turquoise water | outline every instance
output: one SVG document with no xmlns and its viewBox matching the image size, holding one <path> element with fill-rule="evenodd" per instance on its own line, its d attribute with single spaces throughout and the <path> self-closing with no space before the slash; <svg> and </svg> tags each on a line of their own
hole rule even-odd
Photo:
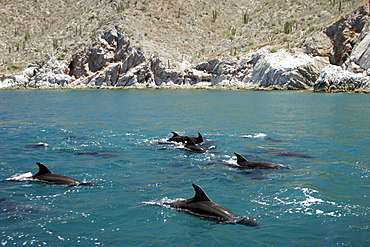
<svg viewBox="0 0 370 247">
<path fill-rule="evenodd" d="M 362 94 L 320 94 L 284 91 L 260 92 L 240 91 L 176 90 L 12 90 L 0 92 L 0 141 L 2 149 L 0 156 L 0 222 L 1 244 L 7 246 L 229 246 L 237 244 L 244 246 L 367 246 L 370 241 L 370 203 L 369 199 L 370 179 L 369 155 L 370 151 L 370 96 Z M 239 215 L 256 217 L 262 226 L 257 228 L 240 225 L 218 224 L 164 208 L 148 205 L 136 206 L 143 202 L 156 202 L 194 197 L 192 182 L 200 185 L 212 200 Z M 84 181 L 92 181 L 100 185 L 71 187 L 6 180 L 36 173 L 38 169 L 35 162 L 43 162 L 54 173 L 65 175 Z M 237 161 L 232 152 L 237 152 L 250 159 L 280 163 L 293 168 L 289 170 L 243 171 L 226 165 Z M 209 153 L 191 153 L 176 145 L 166 143 L 172 130 L 182 134 L 195 135 L 200 132 L 205 139 L 204 146 Z M 48 146 L 32 146 L 38 143 L 47 143 Z"/>
</svg>

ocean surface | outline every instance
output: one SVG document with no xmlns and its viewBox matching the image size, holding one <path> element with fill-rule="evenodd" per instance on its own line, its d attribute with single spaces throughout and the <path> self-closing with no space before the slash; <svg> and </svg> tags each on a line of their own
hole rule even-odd
<svg viewBox="0 0 370 247">
<path fill-rule="evenodd" d="M 235 246 L 366 246 L 370 246 L 370 162 L 370 94 L 323 94 L 289 91 L 159 90 L 1 90 L 0 95 L 0 237 L 2 246 Z M 139 205 L 144 202 L 164 202 L 194 197 L 193 183 L 201 186 L 212 200 L 241 216 L 255 217 L 260 223 L 260 228 L 228 224 L 220 224 L 166 208 L 150 205 Z M 73 187 L 36 183 L 25 179 L 38 172 L 37 161 L 45 164 L 52 172 L 72 177 L 82 181 L 92 181 L 99 186 L 79 186 Z M 172 131 L 187 135 L 203 134 L 205 141 L 202 145 L 209 152 L 195 153 L 184 150 L 182 145 L 166 142 Z M 293 168 L 281 170 L 240 170 L 229 165 L 237 163 L 234 151 L 251 160 L 279 163 Z"/>
</svg>

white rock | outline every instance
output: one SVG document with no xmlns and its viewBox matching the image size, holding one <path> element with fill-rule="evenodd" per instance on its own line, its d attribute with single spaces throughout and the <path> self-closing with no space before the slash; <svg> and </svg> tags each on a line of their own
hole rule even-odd
<svg viewBox="0 0 370 247">
<path fill-rule="evenodd" d="M 319 77 L 315 83 L 314 88 L 314 92 L 336 92 L 359 91 L 365 91 L 369 89 L 370 77 L 362 73 L 354 73 L 343 69 L 342 67 L 333 65 L 329 65 L 323 69 Z"/>
<path fill-rule="evenodd" d="M 15 87 L 14 84 L 14 80 L 12 79 L 6 79 L 2 81 L 0 81 L 0 89 L 14 88 Z"/>
<path fill-rule="evenodd" d="M 359 44 L 355 46 L 352 52 L 350 57 L 350 61 L 354 61 L 357 64 L 363 69 L 366 70 L 370 68 L 370 31 L 362 40 Z"/>
<path fill-rule="evenodd" d="M 325 63 L 322 58 L 310 56 L 306 54 L 295 56 L 293 56 L 284 50 L 279 50 L 278 52 L 272 53 L 260 51 L 258 55 L 254 60 L 257 60 L 253 69 L 252 75 L 244 80 L 245 84 L 256 87 L 289 89 L 289 88 L 296 89 L 310 89 L 313 85 L 320 73 L 322 63 Z"/>
</svg>

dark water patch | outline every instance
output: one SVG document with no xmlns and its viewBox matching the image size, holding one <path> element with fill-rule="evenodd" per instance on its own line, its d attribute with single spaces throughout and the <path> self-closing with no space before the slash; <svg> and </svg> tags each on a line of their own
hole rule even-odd
<svg viewBox="0 0 370 247">
<path fill-rule="evenodd" d="M 264 147 L 259 147 L 259 148 L 254 150 L 254 152 L 259 153 L 263 153 L 270 154 L 278 156 L 294 157 L 301 158 L 307 158 L 312 159 L 310 158 L 315 158 L 315 156 L 299 152 L 288 150 L 290 149 L 282 148 Z"/>
<path fill-rule="evenodd" d="M 104 158 L 114 158 L 119 157 L 119 154 L 116 153 L 111 151 L 106 150 L 92 151 L 81 151 L 75 150 L 61 149 L 57 151 L 61 153 L 67 153 L 75 155 L 83 155 L 95 157 Z"/>
</svg>

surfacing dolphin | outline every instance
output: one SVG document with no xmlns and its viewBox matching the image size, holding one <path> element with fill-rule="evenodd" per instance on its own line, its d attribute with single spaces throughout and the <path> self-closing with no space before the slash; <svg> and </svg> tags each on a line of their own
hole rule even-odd
<svg viewBox="0 0 370 247">
<path fill-rule="evenodd" d="M 267 148 L 261 147 L 255 152 L 266 153 L 270 153 L 279 156 L 297 157 L 300 158 L 314 158 L 316 157 L 308 154 L 298 152 L 290 151 L 286 149 L 282 148 Z"/>
<path fill-rule="evenodd" d="M 197 145 L 196 144 L 190 137 L 186 136 L 185 149 L 191 151 L 199 153 L 203 153 L 207 151 L 203 148 Z"/>
<path fill-rule="evenodd" d="M 237 164 L 239 165 L 235 166 L 239 168 L 252 169 L 289 169 L 291 168 L 280 164 L 258 161 L 249 161 L 241 155 L 235 152 L 234 153 L 237 158 Z"/>
<path fill-rule="evenodd" d="M 19 214 L 17 213 L 35 214 L 40 212 L 43 211 L 43 208 L 38 206 L 25 204 L 20 202 L 15 201 L 10 199 L 0 197 L 0 213 L 8 213 L 15 214 L 13 213 Z"/>
<path fill-rule="evenodd" d="M 180 135 L 175 132 L 172 131 L 173 136 L 169 139 L 167 140 L 169 141 L 180 142 L 185 143 L 186 141 L 186 137 L 187 137 L 191 138 L 194 142 L 194 143 L 198 144 L 203 142 L 203 138 L 201 134 L 199 133 L 198 132 L 198 137 L 192 136 Z"/>
<path fill-rule="evenodd" d="M 211 201 L 202 188 L 196 184 L 192 184 L 195 191 L 195 195 L 193 198 L 167 203 L 155 203 L 155 205 L 172 208 L 204 219 L 216 221 L 220 223 L 235 224 L 239 224 L 256 227 L 260 225 L 255 218 L 249 217 L 242 217 L 238 216 L 234 213 L 227 209 Z"/>
<path fill-rule="evenodd" d="M 73 178 L 65 176 L 52 173 L 45 165 L 39 162 L 35 162 L 39 167 L 39 172 L 33 175 L 32 178 L 36 180 L 35 181 L 43 183 L 54 184 L 62 184 L 71 186 L 84 185 L 97 185 L 92 182 L 82 182 Z"/>
<path fill-rule="evenodd" d="M 26 147 L 34 148 L 45 147 L 49 146 L 49 145 L 48 143 L 38 142 L 39 143 L 27 144 Z"/>
</svg>

